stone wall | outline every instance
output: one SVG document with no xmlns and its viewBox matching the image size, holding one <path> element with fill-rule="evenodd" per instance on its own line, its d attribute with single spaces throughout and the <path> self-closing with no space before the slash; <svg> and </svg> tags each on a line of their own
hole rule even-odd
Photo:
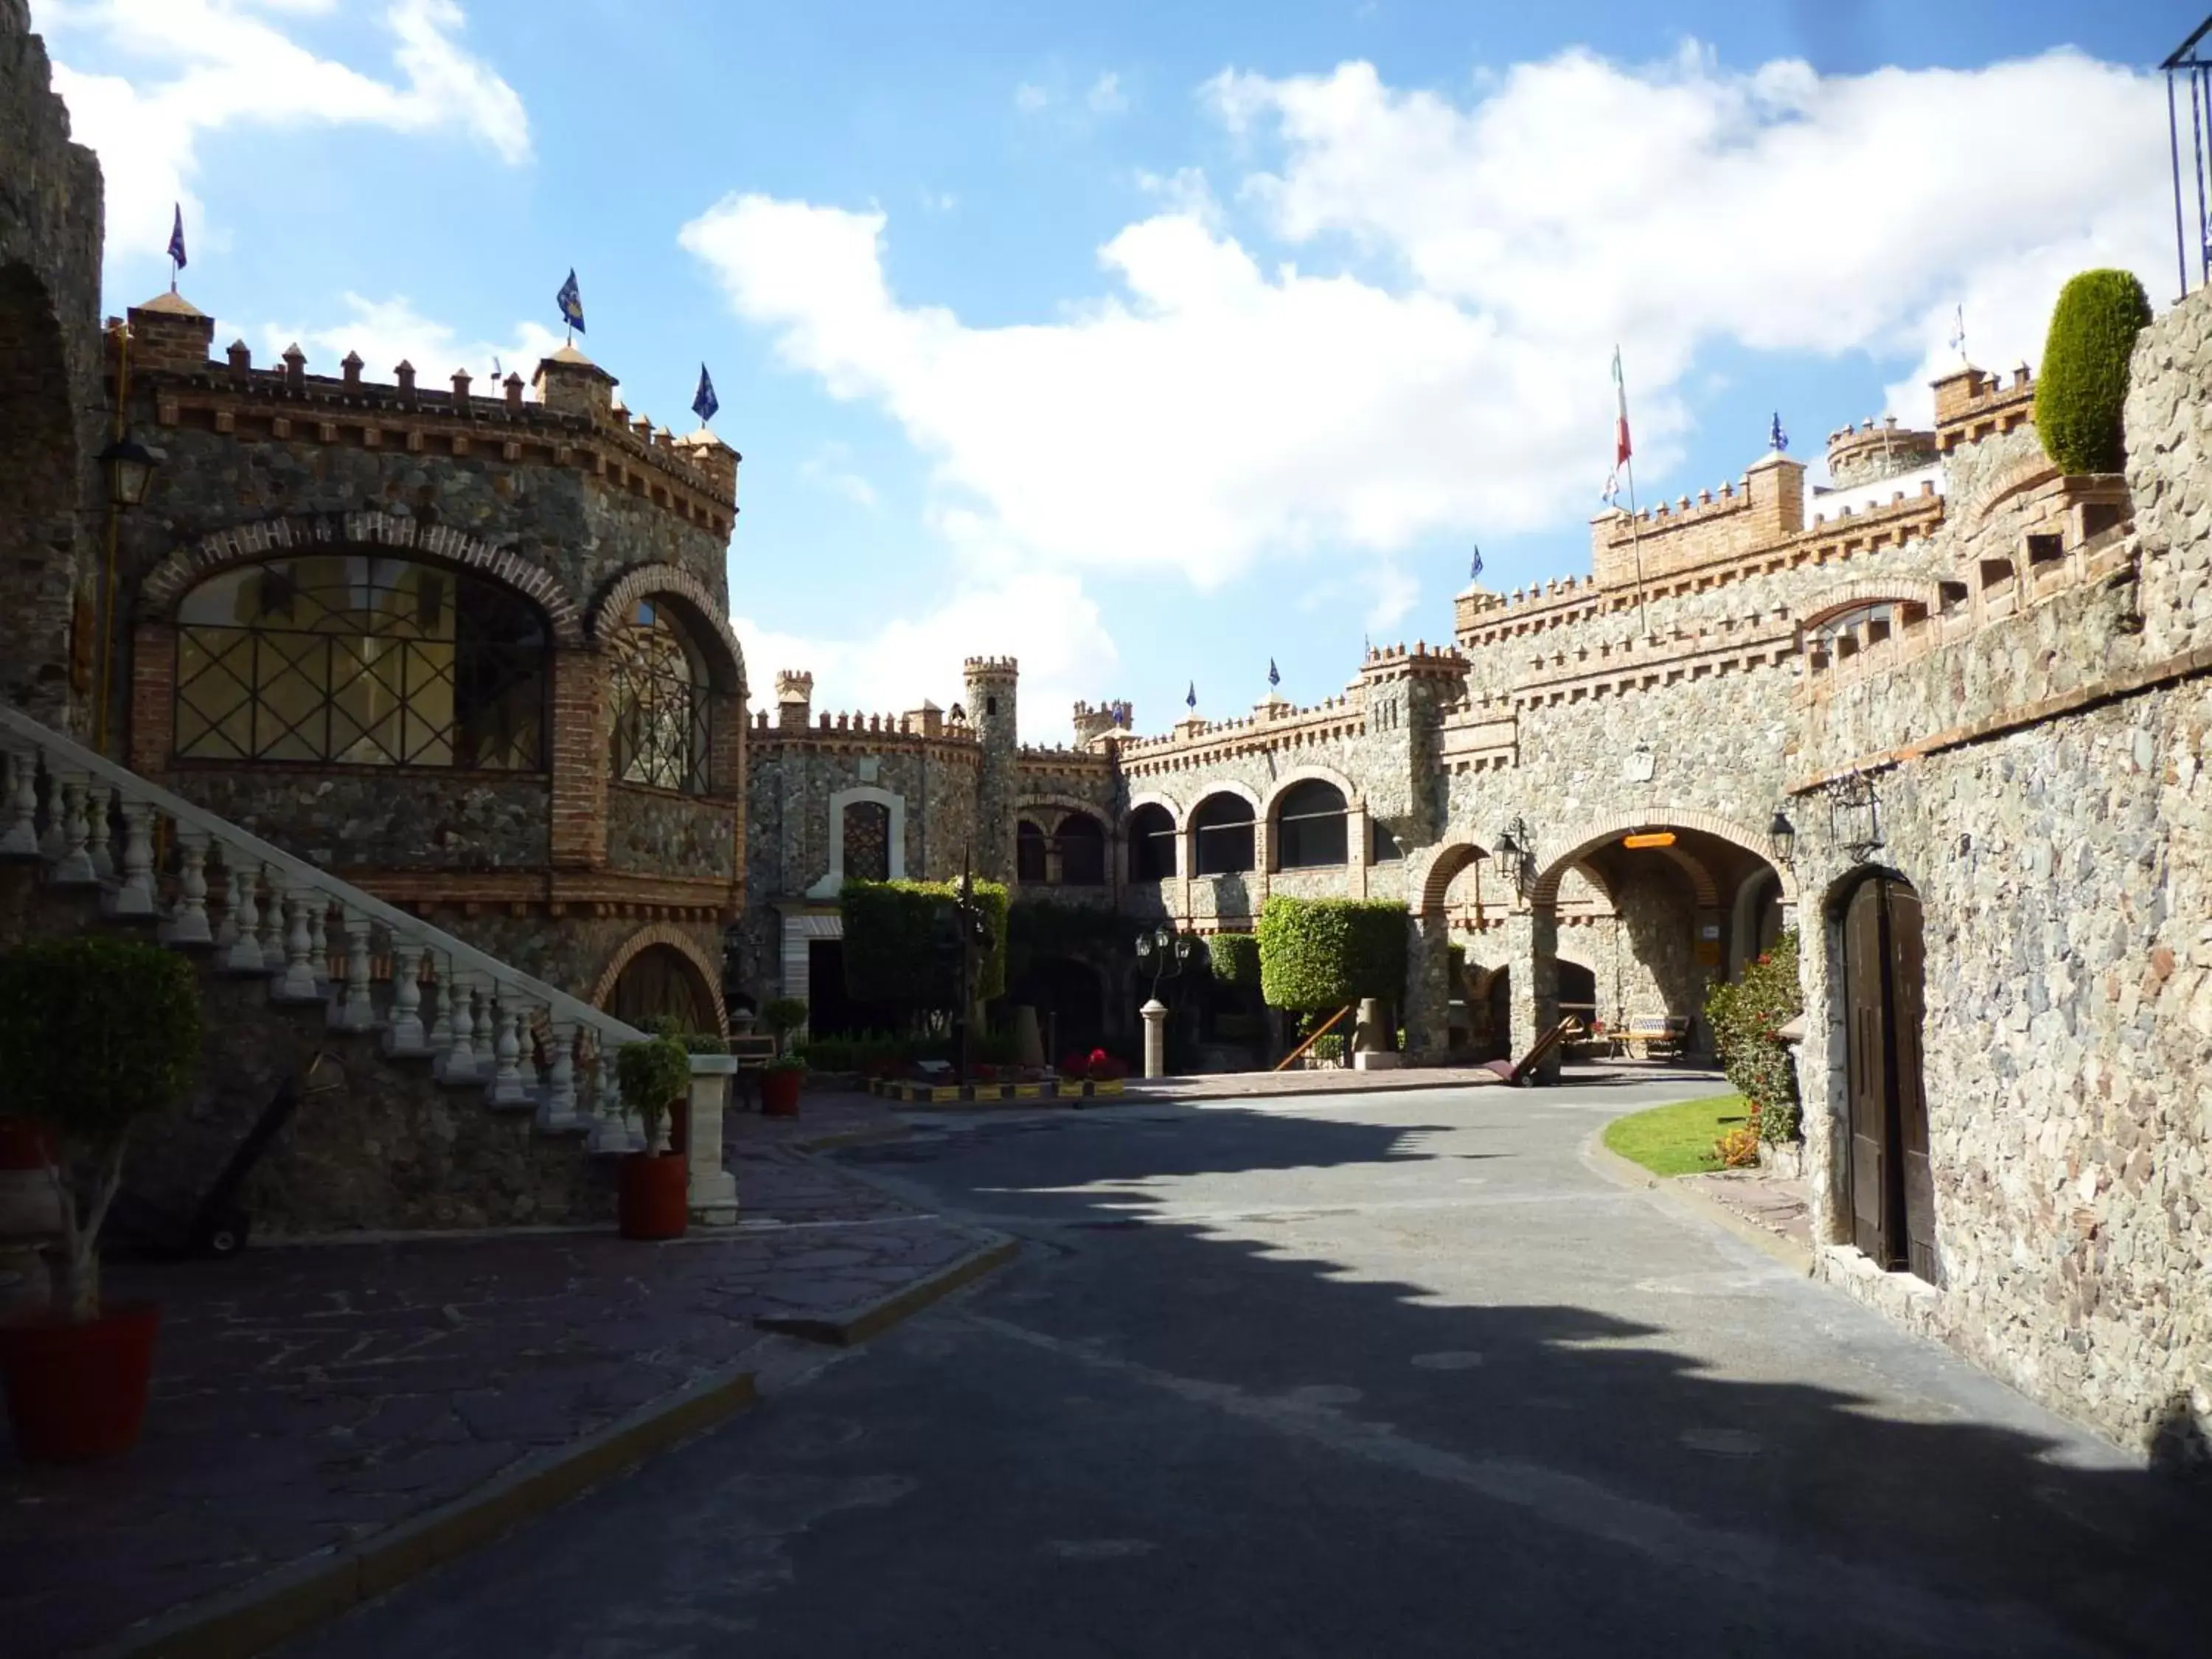
<svg viewBox="0 0 2212 1659">
<path fill-rule="evenodd" d="M 191 764 L 161 779 L 194 803 L 324 868 L 470 871 L 541 867 L 548 859 L 548 785 L 543 775 L 454 772 L 432 769 L 354 769 L 340 773 L 283 769 L 230 769 Z"/>
<path fill-rule="evenodd" d="M 606 845 L 609 867 L 620 872 L 709 876 L 726 880 L 736 874 L 737 812 L 731 805 L 674 793 L 617 784 L 609 790 Z"/>
<path fill-rule="evenodd" d="M 105 492 L 95 457 L 106 441 L 100 354 L 101 173 L 90 150 L 70 142 L 68 112 L 52 91 L 43 42 L 31 33 L 27 0 L 0 0 L 0 697 L 81 736 L 94 735 L 87 705 L 97 659 L 97 551 Z"/>
</svg>

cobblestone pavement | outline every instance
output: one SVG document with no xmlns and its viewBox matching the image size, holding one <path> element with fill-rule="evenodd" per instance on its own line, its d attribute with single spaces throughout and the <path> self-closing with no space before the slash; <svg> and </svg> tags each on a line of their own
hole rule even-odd
<svg viewBox="0 0 2212 1659">
<path fill-rule="evenodd" d="M 349 1541 L 460 1496 L 531 1453 L 588 1436 L 646 1403 L 741 1361 L 762 1337 L 753 1322 L 766 1315 L 834 1312 L 896 1291 L 971 1252 L 976 1236 L 839 1174 L 795 1150 L 801 1131 L 861 1127 L 824 1110 L 794 1131 L 775 1120 L 732 1121 L 743 1219 L 737 1229 L 655 1247 L 624 1242 L 609 1231 L 258 1248 L 228 1262 L 111 1267 L 110 1299 L 156 1298 L 165 1308 L 154 1400 L 141 1447 L 112 1465 L 29 1473 L 0 1449 L 0 1624 L 9 1654 L 61 1654 L 114 1636 L 128 1626 Z"/>
</svg>

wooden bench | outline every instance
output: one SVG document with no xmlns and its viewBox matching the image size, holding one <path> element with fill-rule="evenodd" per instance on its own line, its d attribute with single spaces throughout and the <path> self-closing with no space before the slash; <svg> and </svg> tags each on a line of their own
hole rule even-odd
<svg viewBox="0 0 2212 1659">
<path fill-rule="evenodd" d="M 1674 1058 L 1683 1051 L 1692 1024 L 1688 1018 L 1663 1015 L 1631 1015 L 1620 1037 L 1627 1056 L 1638 1059 Z"/>
</svg>

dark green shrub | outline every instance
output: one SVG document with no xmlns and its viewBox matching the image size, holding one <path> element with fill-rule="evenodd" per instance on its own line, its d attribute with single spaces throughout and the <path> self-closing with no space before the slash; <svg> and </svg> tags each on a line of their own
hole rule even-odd
<svg viewBox="0 0 2212 1659">
<path fill-rule="evenodd" d="M 1260 940 L 1256 935 L 1243 933 L 1218 933 L 1207 938 L 1205 944 L 1212 977 L 1219 983 L 1236 986 L 1259 986 L 1261 981 Z"/>
<path fill-rule="evenodd" d="M 1757 1115 L 1759 1138 L 1776 1144 L 1796 1139 L 1801 1117 L 1796 1072 L 1789 1046 L 1774 1035 L 1781 1026 L 1803 1012 L 1796 932 L 1791 929 L 1745 969 L 1739 981 L 1711 988 L 1705 1009 L 1726 1075 Z"/>
<path fill-rule="evenodd" d="M 2152 319 L 2151 307 L 2140 281 L 2130 271 L 2108 269 L 2081 272 L 2064 284 L 2052 313 L 2035 394 L 2034 418 L 2045 453 L 2063 474 L 2121 471 L 2125 466 L 2124 412 L 2131 353 L 2140 331 Z"/>
<path fill-rule="evenodd" d="M 198 1064 L 202 1031 L 199 987 L 191 962 L 176 952 L 141 941 L 94 936 L 35 941 L 0 957 L 0 1109 L 46 1124 L 55 1138 L 64 1224 L 58 1269 L 53 1275 L 53 1311 L 66 1321 L 88 1321 L 99 1312 L 97 1240 L 120 1179 L 126 1140 L 136 1120 L 172 1108 L 183 1096 Z"/>
<path fill-rule="evenodd" d="M 940 951 L 957 894 L 956 884 L 903 881 L 874 883 L 848 880 L 840 892 L 848 993 L 857 1001 L 892 1006 L 911 1012 L 951 1010 L 957 1000 L 957 975 Z M 1009 899 L 1004 885 L 977 881 L 973 893 L 991 926 L 991 944 L 977 954 L 975 992 L 977 1001 L 993 1000 L 1006 993 Z"/>
<path fill-rule="evenodd" d="M 1265 902 L 1257 931 L 1263 999 L 1273 1006 L 1299 1010 L 1334 1009 L 1370 996 L 1395 1003 L 1402 994 L 1405 981 L 1407 907 L 1400 902 L 1294 898 L 1278 895 Z"/>
<path fill-rule="evenodd" d="M 726 1040 L 715 1034 L 692 1030 L 674 1014 L 663 1014 L 653 1018 L 647 1029 L 656 1035 L 672 1037 L 681 1044 L 688 1054 L 728 1054 L 729 1048 Z"/>
</svg>

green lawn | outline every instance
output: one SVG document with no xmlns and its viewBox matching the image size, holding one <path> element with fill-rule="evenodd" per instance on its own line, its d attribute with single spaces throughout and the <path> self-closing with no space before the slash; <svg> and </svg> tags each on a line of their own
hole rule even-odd
<svg viewBox="0 0 2212 1659">
<path fill-rule="evenodd" d="M 1668 1176 L 1718 1170 L 1720 1166 L 1713 1153 L 1713 1145 L 1723 1131 L 1746 1121 L 1746 1102 L 1734 1092 L 1652 1109 L 1618 1119 L 1604 1130 L 1603 1143 L 1609 1150 L 1659 1175 Z"/>
</svg>

